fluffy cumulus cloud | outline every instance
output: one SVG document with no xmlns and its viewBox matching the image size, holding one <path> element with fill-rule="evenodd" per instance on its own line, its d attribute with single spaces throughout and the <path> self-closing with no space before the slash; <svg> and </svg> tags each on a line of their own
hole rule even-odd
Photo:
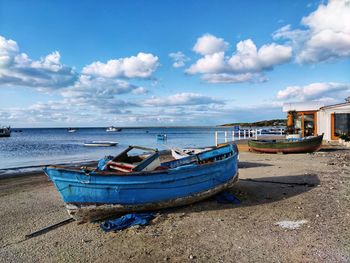
<svg viewBox="0 0 350 263">
<path fill-rule="evenodd" d="M 223 103 L 225 102 L 219 99 L 204 95 L 196 93 L 180 93 L 166 97 L 153 97 L 144 101 L 143 102 L 142 104 L 146 106 L 175 106 L 196 105 L 220 104 L 225 104 Z"/>
<path fill-rule="evenodd" d="M 60 91 L 63 97 L 68 98 L 92 98 L 96 100 L 105 99 L 110 99 L 117 95 L 125 94 L 129 93 L 140 94 L 144 94 L 148 92 L 145 88 L 134 85 L 124 80 L 116 79 L 110 79 L 99 77 L 95 77 L 88 75 L 81 75 L 74 85 L 64 89 Z"/>
<path fill-rule="evenodd" d="M 297 51 L 296 60 L 300 63 L 317 63 L 319 62 L 333 60 L 350 56 L 350 25 L 349 21 L 350 13 L 350 0 L 332 0 L 325 4 L 320 4 L 316 10 L 301 20 L 301 24 L 305 27 L 302 29 L 293 29 L 289 24 L 276 31 L 272 36 L 276 39 L 285 39 L 291 41 Z"/>
<path fill-rule="evenodd" d="M 218 73 L 225 72 L 226 70 L 226 64 L 225 59 L 224 52 L 217 52 L 219 53 L 208 54 L 201 58 L 194 64 L 189 67 L 186 71 L 189 74 L 193 74 L 202 73 L 200 74 L 207 73 Z"/>
<path fill-rule="evenodd" d="M 272 69 L 276 65 L 281 64 L 287 62 L 291 59 L 292 55 L 292 48 L 289 46 L 279 45 L 274 43 L 266 45 L 263 45 L 259 50 L 251 39 L 248 39 L 244 41 L 240 41 L 237 45 L 237 51 L 228 61 L 230 68 L 233 72 L 259 72 Z"/>
<path fill-rule="evenodd" d="M 224 73 L 220 73 L 216 74 L 205 74 L 201 76 L 201 79 L 205 82 L 213 84 L 228 83 L 234 83 L 253 82 L 259 82 L 257 83 L 265 82 L 268 80 L 267 78 L 258 74 L 254 73 L 231 74 Z"/>
<path fill-rule="evenodd" d="M 204 55 L 208 55 L 220 52 L 224 52 L 228 48 L 229 44 L 222 39 L 217 37 L 210 34 L 206 34 L 199 38 L 198 38 L 196 43 L 193 48 L 193 51 L 199 54 Z"/>
<path fill-rule="evenodd" d="M 278 91 L 277 95 L 277 99 L 286 101 L 290 101 L 292 100 L 296 101 L 317 100 L 331 101 L 340 100 L 346 98 L 350 93 L 350 84 L 338 83 L 331 82 L 325 83 L 314 83 L 304 86 L 290 86 Z"/>
<path fill-rule="evenodd" d="M 68 86 L 74 83 L 77 78 L 77 73 L 72 68 L 62 64 L 60 61 L 60 53 L 56 51 L 38 60 L 31 60 L 28 55 L 24 53 L 20 53 L 19 47 L 15 41 L 0 36 L 0 86 L 17 86 L 34 87 L 38 89 L 54 89 Z"/>
<path fill-rule="evenodd" d="M 271 70 L 274 66 L 285 63 L 291 60 L 292 56 L 292 47 L 285 45 L 281 45 L 274 43 L 263 45 L 258 49 L 253 41 L 249 39 L 237 43 L 236 48 L 236 52 L 229 56 L 225 55 L 225 51 L 228 45 L 223 39 L 218 39 L 206 49 L 203 43 L 211 42 L 202 40 L 208 38 L 208 35 L 199 38 L 193 49 L 198 53 L 202 54 L 204 56 L 200 58 L 186 70 L 186 73 L 191 74 L 202 74 L 202 80 L 212 83 L 234 83 L 252 81 L 263 81 L 267 79 L 261 76 L 264 71 Z M 210 39 L 215 38 L 214 36 L 210 35 Z"/>
<path fill-rule="evenodd" d="M 169 56 L 173 61 L 173 64 L 172 64 L 174 68 L 177 68 L 184 67 L 186 62 L 190 60 L 189 59 L 186 55 L 179 51 L 180 52 L 170 53 Z"/>
<path fill-rule="evenodd" d="M 139 109 L 143 105 L 142 100 L 148 92 L 147 88 L 131 83 L 137 79 L 141 79 L 154 80 L 153 74 L 159 66 L 159 58 L 151 54 L 141 52 L 134 56 L 110 60 L 106 63 L 95 62 L 83 68 L 82 72 L 75 72 L 72 67 L 66 66 L 60 62 L 60 53 L 56 51 L 38 60 L 32 60 L 26 53 L 21 53 L 17 43 L 13 40 L 0 36 L 0 88 L 21 86 L 33 88 L 40 92 L 55 89 L 55 95 L 62 97 L 54 101 L 35 103 L 31 106 L 26 108 L 7 108 L 6 111 L 0 110 L 0 122 L 24 124 L 22 123 L 91 123 L 104 121 L 108 124 L 110 120 L 117 121 L 121 114 L 127 118 L 134 116 L 133 109 Z"/>
<path fill-rule="evenodd" d="M 83 74 L 91 75 L 100 77 L 111 78 L 150 78 L 153 73 L 155 72 L 159 65 L 159 61 L 158 57 L 152 54 L 140 52 L 135 56 L 128 57 L 110 60 L 105 63 L 98 61 L 84 67 L 82 71 Z"/>
</svg>

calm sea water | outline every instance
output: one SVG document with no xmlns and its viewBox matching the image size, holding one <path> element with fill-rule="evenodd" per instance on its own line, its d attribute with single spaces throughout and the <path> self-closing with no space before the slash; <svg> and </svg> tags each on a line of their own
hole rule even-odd
<svg viewBox="0 0 350 263">
<path fill-rule="evenodd" d="M 80 128 L 76 133 L 68 133 L 66 128 L 61 128 L 22 129 L 22 132 L 12 132 L 11 137 L 7 138 L 0 138 L 0 169 L 9 168 L 61 163 L 88 160 L 97 160 L 107 155 L 115 155 L 123 150 L 129 145 L 135 145 L 144 146 L 161 149 L 166 149 L 170 147 L 198 147 L 211 145 L 215 145 L 215 130 L 229 131 L 233 130 L 229 128 L 207 127 L 153 128 L 125 128 L 120 132 L 106 132 L 104 128 Z M 119 143 L 116 147 L 85 147 L 84 143 L 90 141 L 115 141 Z M 167 134 L 168 139 L 165 141 L 158 141 L 155 136 L 160 133 Z"/>
</svg>

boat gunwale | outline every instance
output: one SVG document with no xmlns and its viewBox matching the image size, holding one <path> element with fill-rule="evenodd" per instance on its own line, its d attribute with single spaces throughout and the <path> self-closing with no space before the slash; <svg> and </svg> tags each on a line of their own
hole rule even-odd
<svg viewBox="0 0 350 263">
<path fill-rule="evenodd" d="M 59 165 L 51 165 L 46 167 L 43 169 L 48 169 L 48 168 L 57 170 L 64 171 L 72 172 L 86 175 L 87 176 L 110 176 L 108 175 L 115 176 L 144 176 L 155 175 L 165 173 L 163 174 L 175 173 L 179 171 L 180 170 L 175 170 L 176 168 L 169 169 L 165 170 L 146 171 L 142 171 L 138 172 L 136 171 L 128 173 L 121 172 L 115 171 L 117 172 L 101 171 L 85 171 L 79 167 L 73 168 L 75 167 L 67 167 Z M 187 169 L 182 170 L 188 172 L 196 169 L 199 167 L 207 167 L 217 165 L 222 162 L 228 161 L 228 160 L 237 156 L 238 156 L 238 152 L 232 151 L 234 152 L 234 154 L 222 160 L 218 160 L 213 162 L 207 163 L 198 164 L 198 163 L 194 166 L 188 166 Z"/>
<path fill-rule="evenodd" d="M 253 139 L 248 141 L 248 144 L 253 143 L 253 144 L 262 145 L 274 144 L 274 145 L 278 144 L 283 145 L 291 145 L 307 143 L 314 142 L 321 142 L 322 144 L 323 135 L 318 135 L 320 136 L 315 136 L 311 138 L 306 138 L 302 140 L 290 141 L 287 140 L 289 139 L 278 140 L 272 141 L 274 140 L 267 141 L 269 140 L 257 140 Z"/>
</svg>

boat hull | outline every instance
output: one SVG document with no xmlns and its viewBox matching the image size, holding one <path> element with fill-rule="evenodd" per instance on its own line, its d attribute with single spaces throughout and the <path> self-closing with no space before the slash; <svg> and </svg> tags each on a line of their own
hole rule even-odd
<svg viewBox="0 0 350 263">
<path fill-rule="evenodd" d="M 302 153 L 313 152 L 319 150 L 322 144 L 323 135 L 317 136 L 313 138 L 307 139 L 300 141 L 291 142 L 285 141 L 280 141 L 272 142 L 266 141 L 252 140 L 248 141 L 248 145 L 251 151 L 259 152 L 264 153 Z"/>
<path fill-rule="evenodd" d="M 140 205 L 126 205 L 116 204 L 92 205 L 82 205 L 66 204 L 66 208 L 70 216 L 74 218 L 75 220 L 83 222 L 92 221 L 109 217 L 112 215 L 116 215 L 129 212 L 152 211 L 166 208 L 182 206 L 191 204 L 208 198 L 224 190 L 232 187 L 238 180 L 238 172 L 231 180 L 212 189 L 187 196 L 181 197 L 174 199 L 165 201 L 161 201 L 153 203 L 149 203 Z"/>
<path fill-rule="evenodd" d="M 82 170 L 73 171 L 75 170 L 58 169 L 54 167 L 48 167 L 44 169 L 45 172 L 54 183 L 66 204 L 66 208 L 72 217 L 80 221 L 91 221 L 126 212 L 136 211 L 153 210 L 184 205 L 196 202 L 209 197 L 219 192 L 232 186 L 238 179 L 237 153 L 227 159 L 201 165 L 189 165 L 166 171 L 158 171 L 147 173 L 143 173 L 124 175 L 113 175 L 109 173 L 99 174 L 94 173 L 86 174 Z"/>
</svg>

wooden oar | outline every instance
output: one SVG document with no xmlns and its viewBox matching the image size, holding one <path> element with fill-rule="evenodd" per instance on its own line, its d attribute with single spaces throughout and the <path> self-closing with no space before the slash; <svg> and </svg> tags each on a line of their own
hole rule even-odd
<svg viewBox="0 0 350 263">
<path fill-rule="evenodd" d="M 25 235 L 25 238 L 26 240 L 40 235 L 48 232 L 59 227 L 67 224 L 71 222 L 76 221 L 72 218 L 69 218 L 62 221 L 52 225 L 46 227 L 34 232 L 30 234 Z"/>
</svg>

